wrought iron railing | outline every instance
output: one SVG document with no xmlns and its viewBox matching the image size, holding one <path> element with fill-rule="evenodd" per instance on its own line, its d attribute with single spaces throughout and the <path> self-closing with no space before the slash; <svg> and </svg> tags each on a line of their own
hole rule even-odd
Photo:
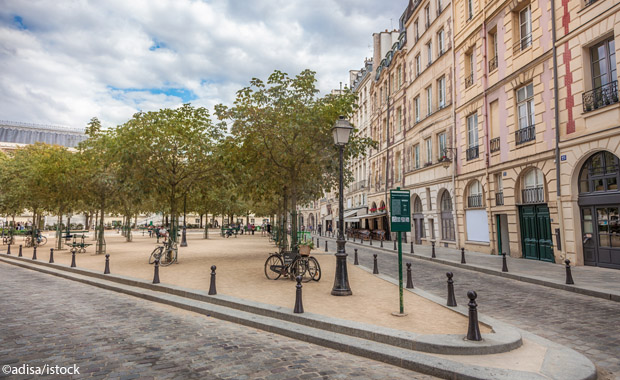
<svg viewBox="0 0 620 380">
<path fill-rule="evenodd" d="M 477 146 L 473 146 L 475 147 L 471 147 L 466 150 L 466 157 L 468 161 L 479 157 L 479 147 Z"/>
<path fill-rule="evenodd" d="M 504 202 L 503 191 L 501 191 L 495 194 L 496 205 L 499 206 L 504 205 Z"/>
<path fill-rule="evenodd" d="M 535 187 L 537 188 L 523 189 L 522 192 L 522 203 L 526 204 L 539 203 L 544 203 L 544 187 Z"/>
<path fill-rule="evenodd" d="M 596 2 L 597 1 L 599 0 L 587 0 L 585 3 L 585 7 L 587 7 Z"/>
<path fill-rule="evenodd" d="M 472 195 L 468 196 L 467 201 L 468 207 L 472 208 L 475 207 L 482 207 L 482 194 L 477 194 L 479 195 Z"/>
<path fill-rule="evenodd" d="M 492 153 L 500 150 L 500 137 L 498 137 L 490 140 L 490 152 Z"/>
<path fill-rule="evenodd" d="M 493 71 L 494 70 L 498 67 L 498 57 L 496 54 L 494 57 L 490 59 L 488 64 L 489 66 L 489 72 Z"/>
<path fill-rule="evenodd" d="M 467 88 L 473 85 L 474 80 L 473 77 L 473 73 L 471 74 L 465 78 L 465 88 Z"/>
<path fill-rule="evenodd" d="M 583 108 L 584 112 L 587 112 L 601 108 L 611 104 L 618 103 L 619 99 L 618 92 L 618 81 L 614 81 L 609 83 L 587 92 L 583 93 L 582 97 L 583 103 Z"/>
<path fill-rule="evenodd" d="M 520 53 L 519 52 L 524 50 L 532 45 L 532 34 L 530 33 L 522 38 L 513 45 L 514 54 Z"/>
<path fill-rule="evenodd" d="M 527 142 L 532 141 L 536 139 L 536 136 L 535 125 L 532 125 L 527 127 L 523 128 L 520 129 L 515 132 L 515 140 L 517 145 Z"/>
</svg>

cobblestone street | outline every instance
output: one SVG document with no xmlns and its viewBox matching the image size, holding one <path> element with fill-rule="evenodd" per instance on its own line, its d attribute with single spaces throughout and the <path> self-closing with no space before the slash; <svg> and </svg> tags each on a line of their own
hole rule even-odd
<svg viewBox="0 0 620 380">
<path fill-rule="evenodd" d="M 404 253 L 403 260 L 403 275 L 406 276 L 406 262 L 412 262 L 413 285 L 445 299 L 447 293 L 446 272 L 453 272 L 456 298 L 459 305 L 467 305 L 466 294 L 468 290 L 475 290 L 478 295 L 478 310 L 482 313 L 572 348 L 584 354 L 593 361 L 599 370 L 599 378 L 620 379 L 620 334 L 618 328 L 620 324 L 620 303 L 527 283 L 413 258 Z M 359 264 L 368 268 L 373 268 L 373 253 L 378 253 L 379 272 L 398 279 L 397 253 L 363 246 L 347 244 L 349 265 L 353 265 L 353 248 L 358 248 Z M 334 252 L 336 244 L 334 239 L 329 239 L 329 251 Z M 398 303 L 398 295 L 394 294 L 395 302 Z M 351 284 L 352 291 L 355 292 L 355 284 Z M 385 247 L 393 247 L 390 241 Z M 440 247 L 436 254 L 441 257 Z"/>
<path fill-rule="evenodd" d="M 25 364 L 32 366 L 55 365 L 80 367 L 80 375 L 74 378 L 130 378 L 272 379 L 433 379 L 428 376 L 296 340 L 164 306 L 128 296 L 5 264 L 0 264 L 0 366 L 19 366 Z"/>
</svg>

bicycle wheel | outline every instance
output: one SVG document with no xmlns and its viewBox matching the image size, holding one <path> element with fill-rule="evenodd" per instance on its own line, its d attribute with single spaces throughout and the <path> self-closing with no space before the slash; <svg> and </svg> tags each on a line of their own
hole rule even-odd
<svg viewBox="0 0 620 380">
<path fill-rule="evenodd" d="M 306 260 L 299 256 L 292 262 L 290 271 L 291 269 L 292 278 L 290 279 L 294 279 L 298 276 L 302 276 L 302 281 L 305 275 L 307 271 L 307 264 Z"/>
<path fill-rule="evenodd" d="M 161 254 L 163 247 L 159 246 L 160 247 L 156 247 L 152 252 L 149 258 L 149 264 L 154 264 L 155 260 L 161 258 Z"/>
<path fill-rule="evenodd" d="M 176 246 L 173 242 L 170 247 L 166 249 L 162 255 L 162 257 L 160 263 L 161 266 L 167 266 L 177 261 L 177 251 Z"/>
<path fill-rule="evenodd" d="M 318 262 L 314 257 L 310 257 L 309 259 L 308 257 L 308 272 L 310 273 L 309 278 L 310 276 L 313 280 L 318 282 L 320 280 L 321 276 L 321 271 L 320 266 Z"/>
<path fill-rule="evenodd" d="M 43 236 L 41 236 L 39 240 L 39 246 L 42 246 L 46 244 L 47 242 L 47 237 Z"/>
<path fill-rule="evenodd" d="M 276 254 L 271 254 L 267 259 L 265 263 L 264 270 L 266 277 L 271 280 L 277 280 L 282 274 L 285 267 L 282 260 L 280 256 Z"/>
</svg>

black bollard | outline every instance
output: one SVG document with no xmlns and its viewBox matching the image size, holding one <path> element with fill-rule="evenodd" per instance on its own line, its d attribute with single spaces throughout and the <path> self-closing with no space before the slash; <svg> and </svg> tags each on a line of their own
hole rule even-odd
<svg viewBox="0 0 620 380">
<path fill-rule="evenodd" d="M 10 255 L 11 253 L 11 244 L 8 244 L 7 253 L 7 255 Z"/>
<path fill-rule="evenodd" d="M 372 242 L 373 240 L 371 236 L 369 240 L 369 245 L 372 246 L 373 245 Z M 363 240 L 362 238 L 362 242 L 363 244 Z"/>
<path fill-rule="evenodd" d="M 410 244 L 410 250 L 411 254 L 414 254 L 414 251 L 413 240 Z"/>
<path fill-rule="evenodd" d="M 434 241 L 431 243 L 432 247 L 432 256 L 430 257 L 435 258 L 436 258 L 435 249 L 435 243 Z"/>
<path fill-rule="evenodd" d="M 360 244 L 363 245 L 364 244 L 364 240 L 361 236 L 360 238 Z"/>
<path fill-rule="evenodd" d="M 410 289 L 414 288 L 414 286 L 412 280 L 412 276 L 411 263 L 406 263 L 407 269 L 407 281 L 406 288 Z"/>
<path fill-rule="evenodd" d="M 354 265 L 359 265 L 358 256 L 358 251 L 356 247 L 354 250 Z"/>
<path fill-rule="evenodd" d="M 210 287 L 208 293 L 208 295 L 215 295 L 217 294 L 216 289 L 216 267 L 217 266 L 213 265 L 211 267 L 211 274 Z"/>
<path fill-rule="evenodd" d="M 395 238 L 394 240 L 394 244 L 392 245 L 394 245 L 393 249 L 396 250 L 397 250 L 397 243 Z"/>
<path fill-rule="evenodd" d="M 466 264 L 465 255 L 465 249 L 463 248 L 461 248 L 461 264 Z"/>
<path fill-rule="evenodd" d="M 565 260 L 566 268 L 566 284 L 568 284 L 573 285 L 574 283 L 571 272 L 570 262 L 571 261 L 567 259 Z"/>
<path fill-rule="evenodd" d="M 53 252 L 54 254 L 54 248 L 50 248 L 50 254 L 49 263 L 54 263 Z"/>
<path fill-rule="evenodd" d="M 502 253 L 503 258 L 502 259 L 502 272 L 508 272 L 506 257 L 506 252 Z"/>
<path fill-rule="evenodd" d="M 105 263 L 104 274 L 110 274 L 109 261 L 109 254 L 106 254 L 105 257 Z"/>
<path fill-rule="evenodd" d="M 19 245 L 18 256 L 18 257 L 22 257 L 22 245 Z"/>
<path fill-rule="evenodd" d="M 407 233 L 403 234 L 403 243 L 405 243 L 406 245 L 407 241 L 407 234 L 405 234 Z"/>
<path fill-rule="evenodd" d="M 325 252 L 328 252 L 328 248 L 327 239 L 325 242 Z"/>
<path fill-rule="evenodd" d="M 70 267 L 74 268 L 75 266 L 76 268 L 76 256 L 75 258 L 76 250 L 74 249 L 72 249 L 72 258 Z"/>
<path fill-rule="evenodd" d="M 476 341 L 481 341 L 482 339 L 481 334 L 479 328 L 477 310 L 477 305 L 475 300 L 477 297 L 476 291 L 471 290 L 466 294 L 470 300 L 468 304 L 469 308 L 469 322 L 468 327 L 467 340 Z"/>
<path fill-rule="evenodd" d="M 448 284 L 447 306 L 457 306 L 457 303 L 455 298 L 453 280 L 452 281 L 453 276 L 453 272 L 447 272 L 446 275 L 448 278 L 447 282 Z"/>
<path fill-rule="evenodd" d="M 380 247 L 383 248 L 383 238 L 381 238 L 380 241 Z"/>
<path fill-rule="evenodd" d="M 154 273 L 153 284 L 158 284 L 160 283 L 159 272 L 159 259 L 157 259 L 155 260 Z"/>
<path fill-rule="evenodd" d="M 37 260 L 36 252 L 37 248 L 36 245 L 33 250 L 33 255 L 32 260 Z"/>
<path fill-rule="evenodd" d="M 320 249 L 320 243 L 319 245 L 320 240 L 317 236 L 317 244 L 316 245 L 317 249 Z"/>
<path fill-rule="evenodd" d="M 304 313 L 302 301 L 302 284 L 301 286 L 302 277 L 297 275 L 296 280 L 297 284 L 296 285 L 296 297 L 294 309 L 294 313 Z"/>
<path fill-rule="evenodd" d="M 374 262 L 373 270 L 373 274 L 379 274 L 378 268 L 377 255 L 378 254 L 373 254 Z"/>
</svg>

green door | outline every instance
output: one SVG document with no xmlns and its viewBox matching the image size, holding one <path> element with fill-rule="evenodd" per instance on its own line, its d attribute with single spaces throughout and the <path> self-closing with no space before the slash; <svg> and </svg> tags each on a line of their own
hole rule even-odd
<svg viewBox="0 0 620 380">
<path fill-rule="evenodd" d="M 520 208 L 521 233 L 522 241 L 523 255 L 525 258 L 545 261 L 554 262 L 553 247 L 553 243 L 551 233 L 549 209 L 545 203 L 540 205 L 522 206 Z"/>
</svg>

